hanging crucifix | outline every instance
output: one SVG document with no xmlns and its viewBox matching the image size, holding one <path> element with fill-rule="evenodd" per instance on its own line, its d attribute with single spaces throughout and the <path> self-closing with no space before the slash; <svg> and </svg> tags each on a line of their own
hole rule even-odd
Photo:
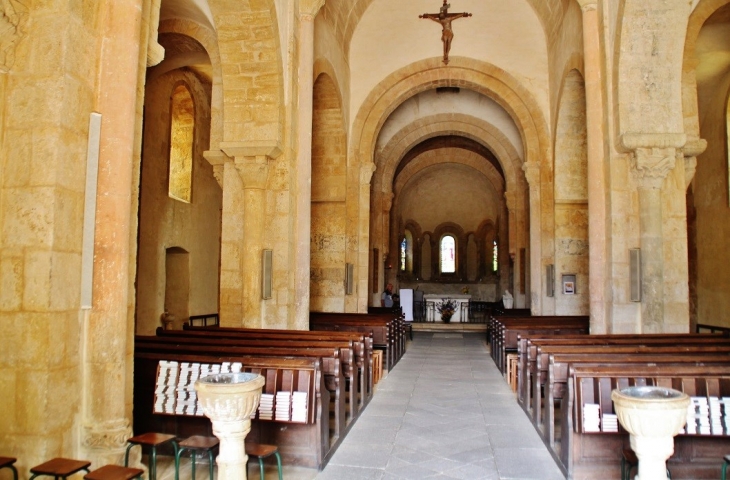
<svg viewBox="0 0 730 480">
<path fill-rule="evenodd" d="M 443 56 L 443 63 L 448 66 L 449 60 L 448 56 L 454 34 L 451 25 L 453 20 L 463 17 L 471 17 L 473 14 L 464 12 L 458 13 L 447 13 L 450 6 L 447 2 L 447 0 L 443 0 L 443 4 L 438 14 L 427 14 L 419 15 L 419 18 L 430 19 L 441 24 L 442 28 Z"/>
</svg>

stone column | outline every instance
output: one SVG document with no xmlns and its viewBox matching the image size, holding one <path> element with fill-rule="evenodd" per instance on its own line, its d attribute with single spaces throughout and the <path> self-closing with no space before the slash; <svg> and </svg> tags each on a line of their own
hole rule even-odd
<svg viewBox="0 0 730 480">
<path fill-rule="evenodd" d="M 589 236 L 589 264 L 590 320 L 591 332 L 598 334 L 607 332 L 608 301 L 606 266 L 607 231 L 606 224 L 607 215 L 606 206 L 606 154 L 603 99 L 602 95 L 603 73 L 601 62 L 600 25 L 597 7 L 597 0 L 579 0 L 583 13 L 584 66 L 586 98 L 588 190 Z"/>
<path fill-rule="evenodd" d="M 108 13 L 103 16 L 104 48 L 100 50 L 97 107 L 102 116 L 98 172 L 94 245 L 93 296 L 92 309 L 85 314 L 83 338 L 83 388 L 81 445 L 84 451 L 82 456 L 99 465 L 116 462 L 121 456 L 126 440 L 131 434 L 131 395 L 124 394 L 131 384 L 127 354 L 132 350 L 127 343 L 132 340 L 133 329 L 128 320 L 129 301 L 131 190 L 134 160 L 137 95 L 141 45 L 140 40 L 141 0 L 107 0 L 99 9 Z"/>
<path fill-rule="evenodd" d="M 525 177 L 529 185 L 530 223 L 530 249 L 529 253 L 530 261 L 530 275 L 529 288 L 530 296 L 529 305 L 533 315 L 542 315 L 542 251 L 541 244 L 542 240 L 541 225 L 541 202 L 540 167 L 539 163 L 535 162 L 526 162 L 523 166 Z"/>
<path fill-rule="evenodd" d="M 503 249 L 506 250 L 507 255 L 506 260 L 508 266 L 510 259 L 514 259 L 512 267 L 514 269 L 512 283 L 511 285 L 508 279 L 506 287 L 517 301 L 517 292 L 516 288 L 518 284 L 518 266 L 517 264 L 519 247 L 517 243 L 517 236 L 518 224 L 517 220 L 518 216 L 517 212 L 518 194 L 513 191 L 507 191 L 504 193 L 505 201 L 505 207 L 509 216 L 508 221 L 507 243 Z M 515 302 L 515 307 L 517 307 L 517 302 Z M 497 300 L 499 300 L 499 291 L 498 296 Z"/>
<path fill-rule="evenodd" d="M 623 146 L 634 146 L 630 160 L 631 170 L 638 187 L 640 223 L 641 273 L 641 333 L 660 333 L 665 331 L 664 305 L 665 301 L 664 290 L 664 238 L 662 230 L 663 219 L 662 198 L 662 187 L 664 180 L 675 167 L 678 150 L 685 142 L 684 134 L 669 134 L 639 135 L 623 135 L 622 140 Z M 639 146 L 649 144 L 652 140 L 658 146 Z"/>
<path fill-rule="evenodd" d="M 296 240 L 294 255 L 295 303 L 295 324 L 306 328 L 309 323 L 311 248 L 310 240 L 311 224 L 311 176 L 313 90 L 314 19 L 320 9 L 324 4 L 324 0 L 301 0 L 300 5 L 299 24 L 298 73 L 297 77 L 298 119 L 298 129 L 296 167 L 296 181 L 297 185 L 295 230 Z"/>
<path fill-rule="evenodd" d="M 278 145 L 251 145 L 223 143 L 222 150 L 230 157 L 234 159 L 231 164 L 238 173 L 238 179 L 228 177 L 234 173 L 227 164 L 224 176 L 224 211 L 222 217 L 224 233 L 232 248 L 222 249 L 221 256 L 222 273 L 228 263 L 233 269 L 227 275 L 235 274 L 235 267 L 240 264 L 240 282 L 236 279 L 227 279 L 240 286 L 241 298 L 235 298 L 235 289 L 226 296 L 223 291 L 223 278 L 221 282 L 221 312 L 225 308 L 232 313 L 240 305 L 240 324 L 233 319 L 235 324 L 250 328 L 260 328 L 262 324 L 262 251 L 265 247 L 264 235 L 267 222 L 266 215 L 266 191 L 269 169 L 269 162 L 279 156 L 281 151 Z M 225 191 L 234 186 L 236 180 L 240 181 L 240 193 L 237 197 L 229 200 L 234 208 L 229 210 L 225 209 L 226 198 L 231 192 Z"/>
</svg>

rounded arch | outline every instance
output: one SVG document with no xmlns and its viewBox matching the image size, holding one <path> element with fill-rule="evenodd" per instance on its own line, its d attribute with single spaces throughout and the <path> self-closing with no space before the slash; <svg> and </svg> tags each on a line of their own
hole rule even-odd
<svg viewBox="0 0 730 480">
<path fill-rule="evenodd" d="M 222 80 L 222 66 L 215 33 L 208 28 L 191 20 L 177 18 L 160 21 L 159 33 L 177 33 L 189 36 L 202 45 L 208 55 L 211 64 L 212 78 L 210 132 L 210 150 L 217 146 L 222 141 L 223 109 Z M 155 69 L 164 67 L 164 62 L 150 70 L 151 75 Z"/>
<path fill-rule="evenodd" d="M 686 154 L 689 147 L 696 145 L 693 149 L 700 151 L 690 152 L 699 155 L 703 149 L 699 138 L 700 134 L 699 111 L 697 92 L 697 86 L 695 73 L 697 64 L 695 53 L 698 38 L 701 30 L 707 20 L 719 9 L 730 4 L 730 0 L 700 0 L 689 18 L 683 54 L 682 83 L 682 105 L 684 120 L 684 130 L 689 140 L 685 146 L 685 157 L 694 156 Z"/>
<path fill-rule="evenodd" d="M 504 174 L 504 181 L 508 190 L 517 190 L 523 175 L 521 168 L 522 160 L 514 146 L 498 129 L 489 123 L 469 115 L 444 113 L 423 118 L 410 124 L 395 135 L 375 156 L 375 162 L 377 166 L 373 181 L 374 186 L 380 184 L 384 193 L 390 192 L 395 172 L 403 155 L 415 146 L 428 139 L 445 135 L 457 135 L 473 140 L 489 149 L 495 156 L 499 162 Z"/>
<path fill-rule="evenodd" d="M 525 155 L 524 161 L 539 161 L 549 155 L 549 141 L 548 128 L 543 114 L 531 93 L 509 74 L 496 66 L 471 59 L 457 57 L 452 60 L 447 68 L 437 59 L 426 59 L 403 68 L 393 73 L 385 79 L 370 93 L 361 107 L 353 123 L 350 156 L 364 164 L 372 162 L 378 132 L 389 115 L 405 100 L 418 93 L 439 87 L 451 87 L 456 86 L 469 89 L 493 99 L 511 116 L 521 134 Z"/>
<path fill-rule="evenodd" d="M 341 80 L 333 66 L 329 60 L 321 58 L 315 60 L 313 66 L 313 79 L 315 84 L 322 74 L 329 77 L 333 84 L 337 93 L 339 99 L 339 103 L 343 113 L 342 118 L 342 129 L 347 133 L 348 129 L 348 125 L 345 119 L 349 116 L 347 105 L 345 100 L 342 95 L 342 84 Z"/>
<path fill-rule="evenodd" d="M 208 0 L 215 24 L 221 61 L 226 63 L 226 69 L 221 69 L 222 105 L 222 115 L 225 120 L 222 124 L 222 142 L 260 146 L 281 143 L 285 107 L 283 67 L 275 0 Z M 257 111 L 257 121 L 250 117 L 250 107 Z M 240 39 L 256 39 L 249 42 Z"/>
</svg>

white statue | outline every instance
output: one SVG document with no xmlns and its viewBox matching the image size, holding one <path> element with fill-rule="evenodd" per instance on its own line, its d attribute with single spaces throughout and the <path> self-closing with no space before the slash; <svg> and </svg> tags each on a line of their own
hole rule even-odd
<svg viewBox="0 0 730 480">
<path fill-rule="evenodd" d="M 512 309 L 514 301 L 513 297 L 508 290 L 505 290 L 505 292 L 502 299 L 503 300 L 503 304 L 505 309 Z"/>
</svg>

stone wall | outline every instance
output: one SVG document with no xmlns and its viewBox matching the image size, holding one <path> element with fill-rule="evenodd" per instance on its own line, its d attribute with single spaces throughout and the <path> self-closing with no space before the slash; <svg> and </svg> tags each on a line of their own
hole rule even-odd
<svg viewBox="0 0 730 480">
<path fill-rule="evenodd" d="M 212 167 L 203 157 L 202 152 L 208 149 L 210 129 L 210 85 L 203 84 L 194 73 L 177 70 L 157 79 L 147 86 L 145 98 L 145 117 L 144 148 L 142 161 L 139 236 L 137 275 L 136 328 L 137 334 L 153 334 L 156 327 L 160 325 L 160 315 L 169 305 L 165 305 L 165 250 L 176 246 L 188 253 L 189 282 L 188 308 L 183 312 L 170 309 L 170 313 L 176 316 L 176 329 L 187 320 L 185 313 L 192 315 L 218 312 L 218 271 L 220 248 L 220 231 L 222 192 L 214 177 Z M 195 115 L 191 202 L 187 203 L 170 197 L 169 193 L 170 113 L 170 98 L 175 87 L 181 84 L 187 86 L 193 98 Z"/>
</svg>

